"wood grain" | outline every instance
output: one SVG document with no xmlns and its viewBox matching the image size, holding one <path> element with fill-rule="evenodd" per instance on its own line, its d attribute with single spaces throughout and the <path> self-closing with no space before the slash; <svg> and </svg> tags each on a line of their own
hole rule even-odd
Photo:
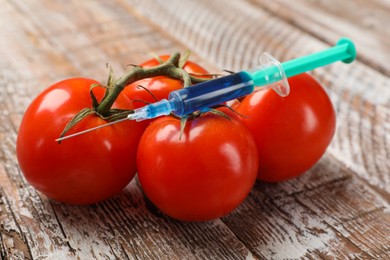
<svg viewBox="0 0 390 260">
<path fill-rule="evenodd" d="M 330 1 L 316 0 L 306 1 L 302 0 L 294 1 L 289 1 L 279 0 L 275 1 L 267 0 L 251 0 L 254 4 L 285 20 L 289 23 L 303 30 L 328 43 L 334 43 L 340 36 L 349 37 L 355 41 L 359 52 L 359 58 L 369 65 L 389 76 L 390 74 L 390 67 L 387 61 L 390 59 L 388 40 L 390 36 L 390 28 L 384 25 L 389 24 L 390 20 L 390 1 L 386 0 L 381 0 L 367 1 L 363 0 L 351 1 Z"/>
<path fill-rule="evenodd" d="M 241 206 L 226 217 L 205 223 L 182 223 L 166 217 L 144 200 L 142 191 L 136 179 L 114 198 L 91 206 L 75 207 L 52 201 L 37 192 L 27 183 L 18 167 L 15 152 L 17 129 L 26 107 L 41 90 L 56 81 L 68 77 L 83 76 L 105 81 L 107 73 L 106 62 L 110 63 L 119 75 L 129 63 L 138 63 L 148 58 L 148 53 L 167 53 L 189 49 L 193 50 L 193 58 L 214 73 L 222 69 L 238 70 L 256 66 L 258 56 L 266 50 L 282 61 L 323 49 L 334 43 L 340 35 L 344 35 L 347 24 L 354 28 L 349 35 L 366 49 L 389 32 L 377 29 L 376 24 L 387 18 L 384 14 L 388 5 L 385 1 L 359 1 L 360 6 L 366 4 L 367 8 L 341 16 L 339 8 L 350 3 L 338 2 L 337 8 L 325 1 L 296 1 L 296 7 L 285 1 L 185 1 L 173 0 L 169 2 L 148 0 L 84 1 L 0 1 L 0 123 L 0 256 L 4 259 L 299 259 L 390 259 L 390 85 L 385 54 L 373 53 L 375 59 L 359 53 L 359 60 L 350 65 L 339 63 L 316 70 L 313 74 L 326 88 L 335 106 L 338 123 L 336 135 L 324 158 L 304 175 L 291 181 L 277 184 L 257 183 L 249 196 Z M 379 14 L 370 20 L 373 25 L 359 29 L 362 21 L 357 18 L 372 13 Z M 335 19 L 331 24 L 324 23 L 329 20 Z"/>
</svg>

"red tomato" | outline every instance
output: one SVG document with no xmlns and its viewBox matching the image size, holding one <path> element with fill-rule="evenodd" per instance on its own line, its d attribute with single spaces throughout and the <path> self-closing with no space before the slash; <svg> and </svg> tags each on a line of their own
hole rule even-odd
<svg viewBox="0 0 390 260">
<path fill-rule="evenodd" d="M 138 174 L 141 185 L 146 195 L 161 211 L 174 218 L 186 221 L 202 221 L 209 220 L 223 216 L 237 207 L 249 193 L 256 179 L 258 164 L 257 150 L 253 138 L 246 128 L 239 121 L 229 120 L 220 116 L 208 114 L 187 122 L 181 139 L 179 139 L 180 131 L 180 120 L 169 117 L 160 118 L 152 123 L 146 130 L 140 142 L 137 158 Z"/>
<path fill-rule="evenodd" d="M 57 83 L 47 89 L 36 98 L 27 109 L 20 126 L 17 142 L 17 156 L 22 172 L 30 184 L 48 197 L 56 200 L 73 204 L 89 204 L 105 199 L 121 191 L 135 175 L 136 169 L 135 161 L 138 142 L 144 130 L 145 125 L 129 121 L 107 127 L 57 143 L 55 141 L 71 118 L 82 109 L 92 106 L 89 91 L 91 84 L 98 83 L 94 80 L 82 78 L 72 78 Z M 95 115 L 90 115 L 68 132 L 69 134 L 106 123 L 106 121 Z M 113 107 L 130 109 L 127 97 L 120 95 Z M 104 89 L 98 87 L 93 90 L 97 98 L 101 99 L 104 93 Z"/>
<path fill-rule="evenodd" d="M 164 76 L 157 76 L 159 77 L 148 78 L 140 80 L 126 86 L 122 93 L 126 95 L 130 100 L 133 100 L 133 106 L 136 108 L 141 107 L 146 104 L 137 100 L 141 100 L 147 102 L 153 102 L 157 101 L 144 89 L 139 87 L 140 85 L 149 90 L 159 100 L 166 99 L 171 91 L 177 90 L 183 88 L 183 86 L 180 80 L 174 79 Z M 183 69 L 189 73 L 193 73 L 198 75 L 205 74 L 209 74 L 206 70 L 197 64 L 190 61 L 187 61 L 184 66 Z M 141 67 L 148 68 L 156 66 L 160 64 L 157 59 L 153 58 L 145 62 L 140 65 Z M 160 56 L 161 60 L 165 61 L 169 59 L 170 55 L 164 55 Z M 210 76 L 206 76 L 207 79 Z"/>
<path fill-rule="evenodd" d="M 304 73 L 288 79 L 291 89 L 290 95 L 284 98 L 279 96 L 272 90 L 260 91 L 254 93 L 244 98 L 238 108 L 239 113 L 249 116 L 249 118 L 241 118 L 242 122 L 246 125 L 253 135 L 258 147 L 259 159 L 259 166 L 258 179 L 265 181 L 274 182 L 282 181 L 290 179 L 303 173 L 315 164 L 323 154 L 331 141 L 334 134 L 336 121 L 334 108 L 327 94 L 318 82 L 311 75 Z"/>
</svg>

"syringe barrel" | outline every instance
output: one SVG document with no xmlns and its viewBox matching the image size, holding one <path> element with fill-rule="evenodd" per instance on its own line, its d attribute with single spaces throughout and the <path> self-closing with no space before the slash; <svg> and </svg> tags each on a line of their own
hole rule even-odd
<svg viewBox="0 0 390 260">
<path fill-rule="evenodd" d="M 174 91 L 170 93 L 168 99 L 173 105 L 173 113 L 178 116 L 182 116 L 197 111 L 201 111 L 225 102 L 231 100 L 247 95 L 253 92 L 254 86 L 252 78 L 248 72 L 243 71 L 234 74 L 200 83 L 186 88 Z"/>
</svg>

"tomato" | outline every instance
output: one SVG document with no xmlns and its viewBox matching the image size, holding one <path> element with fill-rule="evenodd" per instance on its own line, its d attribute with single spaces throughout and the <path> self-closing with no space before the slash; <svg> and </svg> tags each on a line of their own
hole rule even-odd
<svg viewBox="0 0 390 260">
<path fill-rule="evenodd" d="M 55 141 L 72 117 L 84 108 L 93 107 L 89 91 L 91 84 L 98 83 L 94 80 L 83 78 L 71 78 L 57 83 L 42 92 L 30 105 L 25 113 L 20 126 L 17 141 L 17 156 L 20 167 L 25 177 L 30 184 L 48 197 L 63 202 L 74 204 L 89 204 L 105 199 L 119 192 L 126 186 L 136 173 L 136 153 L 139 140 L 145 128 L 145 125 L 128 121 L 107 127 L 82 135 L 65 140 L 60 143 Z M 95 115 L 90 115 L 75 126 L 68 134 L 76 132 L 106 123 L 106 121 Z M 113 107 L 117 108 L 130 109 L 127 97 L 120 95 Z M 104 88 L 98 87 L 93 90 L 96 97 L 100 100 L 104 93 Z"/>
<path fill-rule="evenodd" d="M 254 93 L 244 98 L 236 111 L 249 117 L 240 119 L 248 128 L 252 133 L 257 144 L 259 157 L 259 166 L 258 179 L 265 181 L 273 182 L 284 181 L 300 175 L 310 168 L 321 158 L 332 139 L 335 131 L 336 118 L 334 109 L 330 100 L 327 94 L 318 82 L 311 76 L 305 73 L 292 77 L 288 79 L 291 89 L 290 95 L 284 98 L 279 96 L 272 90 L 260 91 Z"/>
<path fill-rule="evenodd" d="M 204 221 L 214 219 L 225 215 L 237 207 L 249 193 L 256 179 L 258 164 L 257 150 L 253 138 L 249 132 L 239 121 L 229 120 L 220 116 L 207 114 L 198 118 L 188 121 L 180 139 L 180 120 L 170 117 L 159 118 L 148 127 L 141 139 L 137 156 L 138 176 L 145 194 L 161 211 L 174 218 L 185 221 Z"/>
<path fill-rule="evenodd" d="M 128 97 L 133 102 L 133 106 L 136 108 L 144 106 L 146 102 L 154 102 L 156 101 L 153 96 L 144 89 L 138 86 L 143 87 L 150 91 L 157 99 L 157 100 L 166 99 L 171 91 L 177 90 L 183 88 L 182 82 L 180 80 L 174 79 L 164 76 L 157 76 L 159 77 L 148 78 L 140 80 L 126 86 L 122 93 Z M 183 69 L 189 73 L 193 73 L 197 76 L 207 78 L 210 76 L 201 76 L 203 75 L 207 75 L 208 73 L 204 68 L 193 62 L 187 61 L 184 66 Z M 154 67 L 160 64 L 156 57 L 145 62 L 140 65 L 141 67 L 146 68 Z M 169 60 L 170 55 L 163 55 L 159 57 L 163 61 Z"/>
</svg>

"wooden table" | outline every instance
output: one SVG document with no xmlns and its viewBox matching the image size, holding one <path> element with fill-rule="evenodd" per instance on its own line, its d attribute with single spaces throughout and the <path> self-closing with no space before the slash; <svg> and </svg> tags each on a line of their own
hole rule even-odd
<svg viewBox="0 0 390 260">
<path fill-rule="evenodd" d="M 388 40 L 390 36 L 390 2 L 385 0 L 329 1 L 236 0 L 196 1 L 187 0 L 157 1 L 148 0 L 76 1 L 43 0 L 15 1 L 0 0 L 0 186 L 0 256 L 4 259 L 287 259 L 390 259 L 390 50 Z M 83 76 L 105 81 L 107 73 L 106 62 L 110 63 L 118 74 L 123 72 L 127 64 L 140 62 L 149 58 L 148 53 L 162 54 L 190 49 L 193 53 L 192 59 L 200 63 L 212 72 L 218 72 L 223 69 L 236 70 L 256 66 L 258 54 L 267 51 L 282 61 L 324 49 L 334 44 L 341 36 L 348 36 L 357 43 L 358 60 L 350 65 L 339 63 L 315 70 L 313 74 L 327 90 L 337 111 L 337 131 L 332 143 L 323 158 L 302 177 L 284 183 L 272 184 L 257 182 L 251 194 L 239 208 L 227 216 L 217 220 L 204 223 L 184 223 L 150 212 L 146 206 L 140 189 L 135 181 L 114 198 L 95 205 L 79 207 L 51 201 L 36 191 L 27 183 L 19 169 L 15 154 L 15 143 L 18 127 L 26 107 L 39 92 L 56 81 L 69 77 Z"/>
</svg>

